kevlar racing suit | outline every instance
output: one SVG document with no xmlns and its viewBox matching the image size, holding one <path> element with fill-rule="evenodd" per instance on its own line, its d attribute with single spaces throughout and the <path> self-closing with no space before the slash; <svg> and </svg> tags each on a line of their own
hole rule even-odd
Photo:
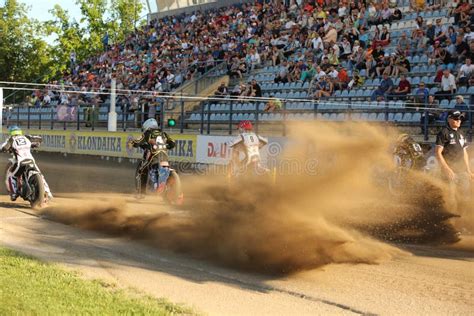
<svg viewBox="0 0 474 316">
<path fill-rule="evenodd" d="M 243 132 L 230 143 L 230 147 L 233 149 L 232 156 L 233 168 L 242 171 L 247 168 L 250 164 L 255 163 L 258 168 L 262 171 L 265 169 L 261 165 L 260 149 L 268 143 L 268 139 L 263 137 L 259 136 L 253 132 Z M 240 154 L 244 155 L 243 159 L 241 159 Z"/>
<path fill-rule="evenodd" d="M 143 157 L 137 167 L 136 176 L 136 190 L 139 195 L 146 193 L 146 187 L 148 180 L 149 168 L 153 165 L 168 162 L 168 155 L 167 150 L 173 149 L 175 146 L 174 140 L 165 132 L 163 132 L 159 129 L 149 129 L 142 134 L 141 138 L 132 141 L 131 143 L 133 147 L 138 147 L 144 149 Z"/>
<path fill-rule="evenodd" d="M 31 148 L 38 147 L 41 141 L 41 137 L 28 135 L 18 135 L 14 136 L 10 136 L 4 143 L 0 145 L 1 151 L 6 152 L 11 152 L 15 158 L 15 163 L 8 169 L 7 173 L 6 184 L 9 190 L 12 201 L 14 200 L 19 196 L 18 187 L 18 177 L 23 173 L 22 166 L 23 164 L 29 162 L 33 162 L 38 170 L 39 170 L 31 153 Z M 49 188 L 45 182 L 45 189 L 50 197 L 51 195 Z"/>
</svg>

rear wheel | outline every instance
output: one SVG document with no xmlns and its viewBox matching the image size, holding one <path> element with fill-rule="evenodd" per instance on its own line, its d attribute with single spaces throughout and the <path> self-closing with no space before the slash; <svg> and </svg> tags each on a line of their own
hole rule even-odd
<svg viewBox="0 0 474 316">
<path fill-rule="evenodd" d="M 29 180 L 29 184 L 31 189 L 31 194 L 29 197 L 30 204 L 32 208 L 40 208 L 43 204 L 45 200 L 45 190 L 43 180 L 41 174 L 36 173 L 31 176 Z"/>
<path fill-rule="evenodd" d="M 165 200 L 166 198 L 167 202 L 173 205 L 182 205 L 184 202 L 184 195 L 182 191 L 180 179 L 178 174 L 173 170 L 171 170 L 170 175 L 167 181 L 167 186 L 165 196 Z"/>
<path fill-rule="evenodd" d="M 8 162 L 6 166 L 4 171 L 5 179 L 5 189 L 7 194 L 11 194 L 10 193 L 8 186 L 7 186 L 9 169 L 12 167 L 12 163 L 10 162 Z"/>
</svg>

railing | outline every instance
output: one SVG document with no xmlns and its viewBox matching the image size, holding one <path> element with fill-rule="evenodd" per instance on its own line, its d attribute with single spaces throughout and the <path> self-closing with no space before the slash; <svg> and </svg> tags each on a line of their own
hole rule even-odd
<svg viewBox="0 0 474 316">
<path fill-rule="evenodd" d="M 172 91 L 174 95 L 198 95 L 205 89 L 214 83 L 221 79 L 219 75 L 218 77 L 218 73 L 226 69 L 227 65 L 226 61 L 222 60 L 217 60 L 217 65 L 198 77 L 188 82 L 186 82 L 180 87 L 173 91 Z"/>
<path fill-rule="evenodd" d="M 232 134 L 236 132 L 236 125 L 239 121 L 247 119 L 252 121 L 257 132 L 262 129 L 273 134 L 285 135 L 287 122 L 327 120 L 332 121 L 363 121 L 400 126 L 423 128 L 425 140 L 429 138 L 429 128 L 440 126 L 446 122 L 440 121 L 430 122 L 426 120 L 422 121 L 420 116 L 436 111 L 440 113 L 451 110 L 447 108 L 441 109 L 428 109 L 423 106 L 398 108 L 387 102 L 381 102 L 378 107 L 357 104 L 337 102 L 330 103 L 304 100 L 298 102 L 301 106 L 295 107 L 286 100 L 282 100 L 282 109 L 274 112 L 263 112 L 267 103 L 266 99 L 252 100 L 211 98 L 201 102 L 200 109 L 186 110 L 191 102 L 196 104 L 196 99 L 183 97 L 175 97 L 162 100 L 162 104 L 148 110 L 143 107 L 132 112 L 128 110 L 126 104 L 117 106 L 118 119 L 117 128 L 124 131 L 141 129 L 142 123 L 147 119 L 154 116 L 165 130 L 175 133 L 224 134 Z M 31 129 L 48 129 L 103 130 L 107 129 L 108 113 L 108 104 L 100 106 L 83 106 L 75 108 L 67 121 L 58 119 L 58 111 L 66 111 L 57 107 L 42 108 L 26 107 L 16 107 L 5 109 L 3 116 L 5 126 L 12 125 L 18 125 Z M 468 135 L 472 135 L 473 129 L 474 109 L 472 106 L 467 112 L 467 120 L 463 124 L 463 128 L 468 129 Z M 174 126 L 169 125 L 174 122 Z"/>
</svg>

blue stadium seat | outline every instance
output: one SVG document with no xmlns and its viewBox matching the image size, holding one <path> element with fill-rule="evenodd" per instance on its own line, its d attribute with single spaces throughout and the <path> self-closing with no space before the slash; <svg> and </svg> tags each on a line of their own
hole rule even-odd
<svg viewBox="0 0 474 316">
<path fill-rule="evenodd" d="M 438 88 L 436 87 L 434 87 L 430 89 L 429 93 L 430 95 L 434 95 L 438 90 Z"/>
<path fill-rule="evenodd" d="M 377 116 L 376 120 L 379 121 L 385 121 L 385 113 L 379 113 Z"/>
<path fill-rule="evenodd" d="M 458 89 L 457 93 L 462 94 L 466 94 L 467 92 L 467 88 L 466 86 L 462 86 Z"/>
<path fill-rule="evenodd" d="M 412 119 L 412 113 L 405 113 L 403 116 L 402 121 L 407 122 L 411 121 Z"/>
<path fill-rule="evenodd" d="M 419 85 L 421 80 L 420 77 L 414 77 L 412 80 L 411 84 L 414 85 Z"/>
</svg>

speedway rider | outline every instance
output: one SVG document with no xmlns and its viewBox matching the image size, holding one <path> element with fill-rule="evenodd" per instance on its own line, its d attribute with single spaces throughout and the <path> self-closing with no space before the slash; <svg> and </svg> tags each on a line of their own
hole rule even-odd
<svg viewBox="0 0 474 316">
<path fill-rule="evenodd" d="M 244 171 L 249 165 L 254 164 L 257 169 L 259 169 L 254 171 L 268 171 L 263 167 L 261 166 L 260 149 L 268 143 L 269 140 L 254 133 L 252 123 L 246 119 L 238 124 L 239 136 L 229 143 L 232 150 L 231 170 L 233 174 Z M 241 154 L 243 154 L 243 159 L 241 159 Z"/>
<path fill-rule="evenodd" d="M 2 152 L 11 152 L 15 158 L 15 163 L 8 169 L 7 174 L 6 184 L 9 189 L 11 201 L 15 201 L 20 194 L 18 191 L 18 181 L 17 177 L 21 175 L 20 169 L 23 163 L 28 162 L 33 162 L 38 170 L 35 160 L 31 153 L 31 148 L 38 147 L 42 140 L 40 136 L 24 135 L 21 129 L 17 126 L 11 126 L 7 129 L 10 137 L 0 146 Z M 49 198 L 53 198 L 47 184 L 43 179 L 45 186 L 45 190 Z"/>
<path fill-rule="evenodd" d="M 158 126 L 158 122 L 154 119 L 150 118 L 143 123 L 143 128 L 144 132 L 140 138 L 130 142 L 133 147 L 141 147 L 144 151 L 143 158 L 137 166 L 136 181 L 136 185 L 137 197 L 142 198 L 146 191 L 146 186 L 148 179 L 149 167 L 157 163 L 168 163 L 168 157 L 167 150 L 173 149 L 175 146 L 175 142 L 167 133 L 160 130 Z M 168 176 L 161 173 L 166 171 L 160 168 L 160 172 L 158 182 L 160 186 L 164 185 L 164 181 L 159 181 Z"/>
</svg>

